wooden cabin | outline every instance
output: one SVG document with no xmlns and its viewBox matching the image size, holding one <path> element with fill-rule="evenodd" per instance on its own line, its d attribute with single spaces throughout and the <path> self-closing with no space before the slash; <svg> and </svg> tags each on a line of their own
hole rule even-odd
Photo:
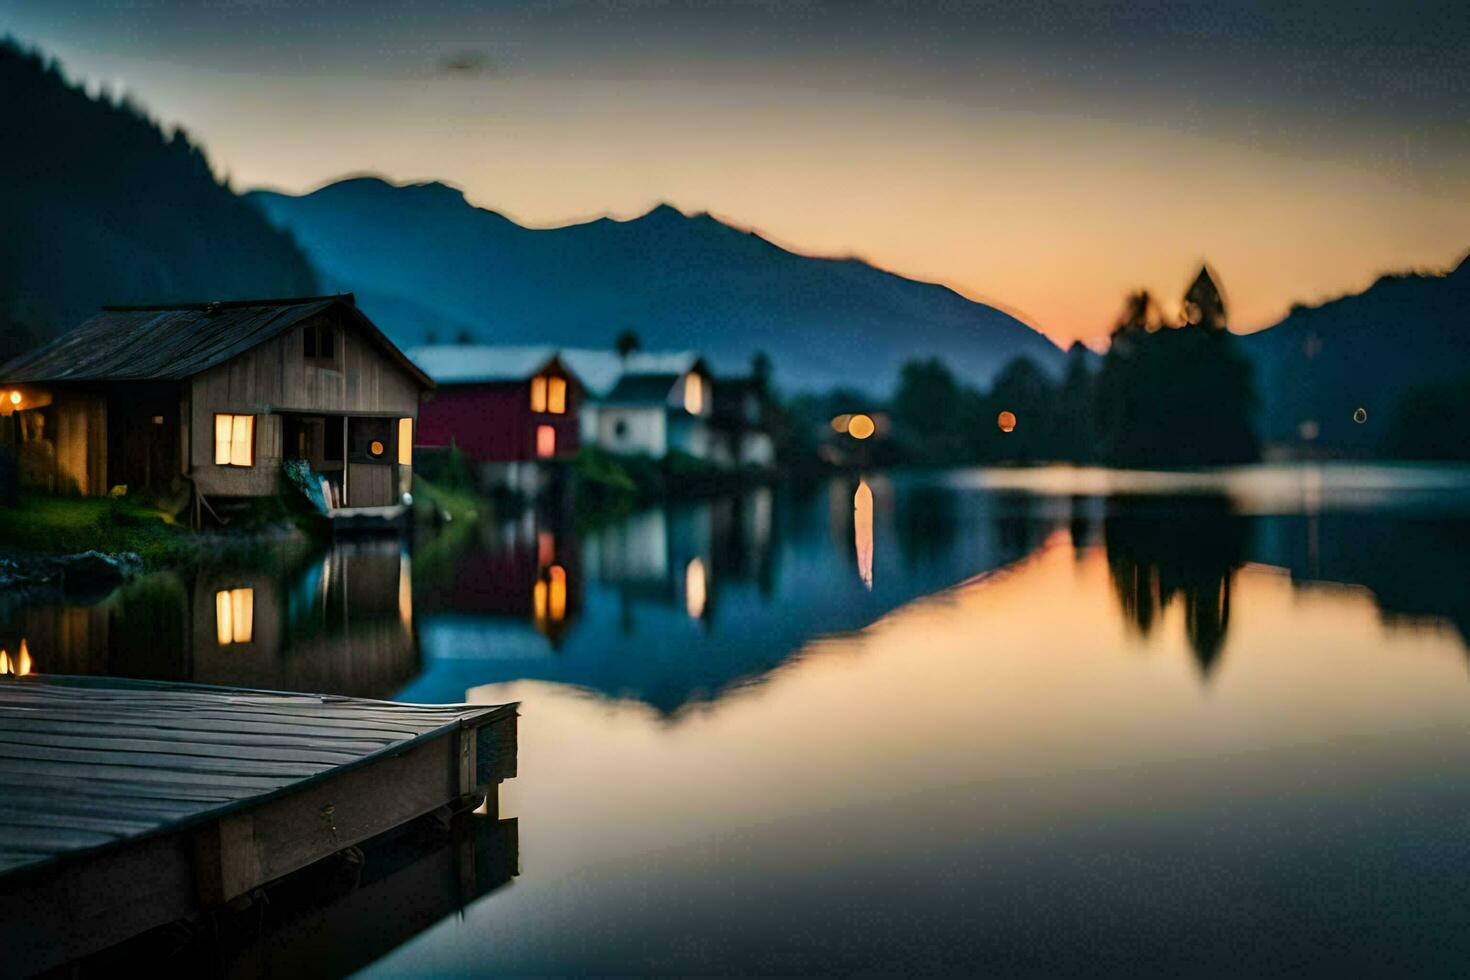
<svg viewBox="0 0 1470 980">
<path fill-rule="evenodd" d="M 17 453 L 23 489 L 99 496 L 120 488 L 193 507 L 195 521 L 213 500 L 267 496 L 279 492 L 284 460 L 303 459 L 326 481 L 336 507 L 393 506 L 411 487 L 413 439 L 421 396 L 433 383 L 358 309 L 351 294 L 329 296 L 144 307 L 107 307 L 51 344 L 0 367 L 0 409 Z"/>
<path fill-rule="evenodd" d="M 417 437 L 419 447 L 444 450 L 454 446 L 476 464 L 485 483 L 534 492 L 544 475 L 543 463 L 573 458 L 581 448 L 578 418 L 584 395 L 582 383 L 553 348 L 476 345 L 435 345 L 413 349 L 409 355 L 436 383 L 435 395 L 423 405 Z"/>
</svg>

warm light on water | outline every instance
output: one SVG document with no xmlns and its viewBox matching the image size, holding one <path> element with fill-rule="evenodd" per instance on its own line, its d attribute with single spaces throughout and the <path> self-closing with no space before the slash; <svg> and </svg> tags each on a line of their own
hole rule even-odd
<svg viewBox="0 0 1470 980">
<path fill-rule="evenodd" d="M 707 600 L 706 573 L 703 561 L 696 557 L 689 561 L 685 573 L 685 595 L 686 609 L 691 619 L 699 619 L 703 616 Z"/>
<path fill-rule="evenodd" d="M 853 517 L 855 550 L 859 576 L 865 587 L 871 591 L 873 584 L 873 563 L 874 547 L 873 524 L 873 493 L 866 480 L 861 480 L 854 495 L 854 512 Z"/>
</svg>

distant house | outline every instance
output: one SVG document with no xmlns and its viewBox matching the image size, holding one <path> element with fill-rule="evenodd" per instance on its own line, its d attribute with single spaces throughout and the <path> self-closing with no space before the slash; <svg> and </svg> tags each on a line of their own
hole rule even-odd
<svg viewBox="0 0 1470 980">
<path fill-rule="evenodd" d="M 711 448 L 709 420 L 714 410 L 715 384 L 704 359 L 692 352 L 629 355 L 617 379 L 606 392 L 585 404 L 581 417 L 583 440 L 615 453 L 647 455 L 660 459 L 675 451 L 702 459 L 708 458 Z M 571 351 L 566 357 L 575 364 Z"/>
<path fill-rule="evenodd" d="M 435 382 L 438 390 L 423 406 L 416 444 L 424 448 L 440 450 L 455 446 L 479 466 L 482 478 L 490 485 L 503 485 L 527 492 L 535 490 L 541 475 L 540 463 L 574 457 L 580 448 L 579 410 L 583 402 L 583 385 L 553 348 L 479 345 L 434 345 L 412 349 L 410 356 Z"/>
<path fill-rule="evenodd" d="M 720 465 L 768 468 L 775 464 L 774 442 L 765 418 L 766 402 L 763 385 L 754 378 L 739 378 L 721 377 L 715 385 L 713 411 L 710 420 L 710 460 Z"/>
<path fill-rule="evenodd" d="M 214 499 L 257 497 L 278 493 L 284 460 L 302 459 L 327 481 L 332 505 L 351 508 L 392 506 L 411 488 L 413 435 L 421 394 L 433 384 L 357 307 L 351 294 L 330 296 L 140 307 L 107 307 L 58 340 L 0 367 L 0 413 L 7 416 L 18 457 L 22 487 L 99 496 L 120 487 L 192 506 L 196 523 Z"/>
</svg>

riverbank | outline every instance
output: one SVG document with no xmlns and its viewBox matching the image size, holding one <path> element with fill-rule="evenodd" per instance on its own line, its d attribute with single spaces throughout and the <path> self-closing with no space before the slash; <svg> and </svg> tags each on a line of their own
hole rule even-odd
<svg viewBox="0 0 1470 980">
<path fill-rule="evenodd" d="M 78 554 L 93 551 L 111 555 L 132 554 L 146 567 L 157 567 L 192 558 L 199 547 L 199 535 L 176 523 L 166 512 L 123 498 L 24 496 L 13 506 L 0 508 L 0 553 L 15 559 Z"/>
<path fill-rule="evenodd" d="M 315 529 L 284 512 L 260 513 L 230 530 L 198 532 L 178 523 L 165 511 L 125 498 L 26 496 L 12 506 L 0 508 L 0 589 L 11 597 L 54 593 L 73 595 L 105 594 L 137 575 L 203 561 L 220 554 L 238 554 L 295 542 L 307 546 L 316 536 Z"/>
</svg>

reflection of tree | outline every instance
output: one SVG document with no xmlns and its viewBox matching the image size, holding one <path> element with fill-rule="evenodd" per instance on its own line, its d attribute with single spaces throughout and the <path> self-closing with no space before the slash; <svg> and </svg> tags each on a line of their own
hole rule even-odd
<svg viewBox="0 0 1470 980">
<path fill-rule="evenodd" d="M 1210 496 L 1171 498 L 1120 498 L 1110 501 L 1104 525 L 1107 558 L 1113 587 L 1126 620 L 1146 636 L 1176 596 L 1184 606 L 1185 632 L 1203 673 L 1210 674 L 1223 648 L 1229 622 L 1231 585 L 1235 571 L 1243 562 L 1250 531 L 1248 520 L 1232 512 L 1227 498 Z"/>
<path fill-rule="evenodd" d="M 1048 523 L 1040 520 L 1037 510 L 1038 500 L 1034 495 L 1020 491 L 997 491 L 990 496 L 990 505 L 993 509 L 993 524 L 997 551 L 1002 562 L 1010 562 L 1030 554 L 1041 546 L 1049 529 Z"/>
</svg>

